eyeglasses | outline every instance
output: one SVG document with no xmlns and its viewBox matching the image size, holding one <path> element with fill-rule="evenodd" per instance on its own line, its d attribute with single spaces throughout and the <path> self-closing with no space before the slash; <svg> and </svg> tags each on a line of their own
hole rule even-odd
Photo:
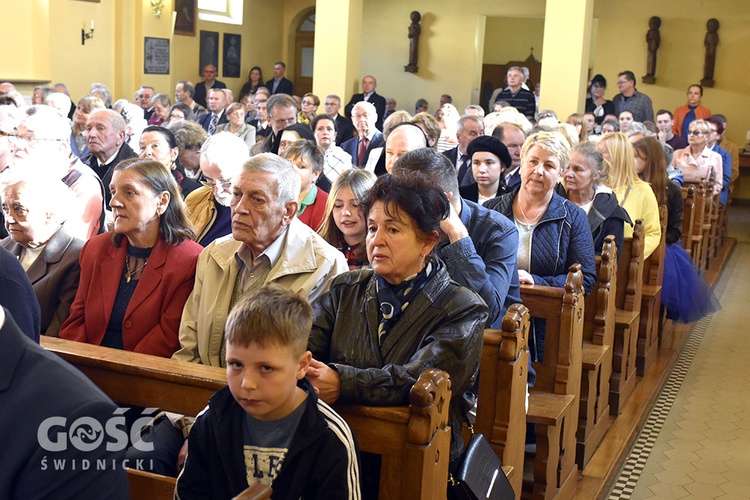
<svg viewBox="0 0 750 500">
<path fill-rule="evenodd" d="M 19 134 L 17 128 L 14 128 L 14 132 L 0 131 L 0 136 L 4 137 L 8 137 L 15 141 L 16 143 L 27 144 L 31 143 L 33 141 L 44 141 L 65 142 L 70 139 L 46 138 L 42 137 L 38 137 L 31 135 L 23 135 Z"/>
<path fill-rule="evenodd" d="M 207 178 L 203 184 L 207 187 L 212 188 L 218 186 L 227 191 L 231 188 L 232 183 L 231 179 L 225 179 L 221 177 L 217 177 L 219 178 L 213 180 Z"/>
<path fill-rule="evenodd" d="M 278 125 L 288 126 L 296 124 L 297 120 L 296 117 L 291 117 L 286 119 L 282 119 L 272 118 L 273 121 Z"/>
<path fill-rule="evenodd" d="M 7 217 L 12 213 L 14 218 L 24 220 L 28 214 L 28 209 L 20 204 L 14 204 L 10 206 L 3 204 L 1 208 L 2 213 Z"/>
<path fill-rule="evenodd" d="M 692 130 L 688 132 L 688 135 L 698 136 L 703 135 L 703 132 L 701 132 L 696 130 Z"/>
</svg>

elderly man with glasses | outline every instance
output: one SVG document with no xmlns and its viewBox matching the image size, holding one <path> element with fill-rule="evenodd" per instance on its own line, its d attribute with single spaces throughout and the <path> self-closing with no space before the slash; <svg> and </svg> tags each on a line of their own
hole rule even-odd
<svg viewBox="0 0 750 500">
<path fill-rule="evenodd" d="M 202 187 L 195 190 L 188 195 L 185 201 L 189 211 L 189 216 L 196 232 L 196 241 L 204 247 L 216 239 L 232 233 L 230 204 L 232 195 L 231 190 L 232 179 L 241 173 L 242 165 L 249 157 L 247 145 L 242 139 L 229 132 L 220 132 L 206 139 L 200 150 L 200 169 L 207 180 Z"/>
<path fill-rule="evenodd" d="M 75 195 L 75 205 L 70 209 L 67 225 L 69 232 L 75 236 L 85 240 L 103 231 L 105 208 L 103 200 L 105 195 L 104 187 L 95 172 L 73 155 L 70 145 L 71 127 L 66 117 L 61 116 L 49 106 L 40 105 L 27 108 L 26 115 L 14 130 L 11 145 L 12 150 L 11 171 L 37 172 L 40 176 L 61 179 Z"/>
</svg>

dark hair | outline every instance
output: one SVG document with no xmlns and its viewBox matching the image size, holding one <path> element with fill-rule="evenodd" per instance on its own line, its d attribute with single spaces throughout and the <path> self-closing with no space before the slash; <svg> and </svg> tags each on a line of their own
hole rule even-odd
<svg viewBox="0 0 750 500">
<path fill-rule="evenodd" d="M 162 126 L 158 126 L 153 125 L 145 127 L 141 133 L 141 137 L 148 132 L 156 132 L 162 135 L 162 136 L 167 142 L 170 149 L 179 148 L 175 135 L 171 130 Z M 184 169 L 181 164 L 178 154 L 174 161 L 174 168 L 184 175 Z"/>
<path fill-rule="evenodd" d="M 274 67 L 275 65 L 279 65 L 282 66 L 285 70 L 286 68 L 286 64 L 282 61 L 278 61 L 274 63 Z"/>
<path fill-rule="evenodd" d="M 607 86 L 607 82 L 606 79 L 603 75 L 599 74 L 597 74 L 592 78 L 591 83 L 592 87 L 595 84 L 604 88 L 608 87 Z"/>
<path fill-rule="evenodd" d="M 671 120 L 672 118 L 673 120 L 673 114 L 669 110 L 663 109 L 661 109 L 653 116 L 657 117 L 660 115 L 664 114 L 668 114 Z"/>
<path fill-rule="evenodd" d="M 253 66 L 250 70 L 248 74 L 248 82 L 251 82 L 251 73 L 256 69 L 259 73 L 259 86 L 263 84 L 263 74 L 262 69 L 258 66 Z"/>
<path fill-rule="evenodd" d="M 338 127 L 335 119 L 330 117 L 325 114 L 315 115 L 310 124 L 310 128 L 314 133 L 316 128 L 319 121 L 324 120 L 330 120 L 333 124 L 334 132 L 338 132 Z"/>
<path fill-rule="evenodd" d="M 393 175 L 388 174 L 380 176 L 361 204 L 363 215 L 366 221 L 374 204 L 379 201 L 383 203 L 386 214 L 397 219 L 402 212 L 412 220 L 420 239 L 426 240 L 440 231 L 440 222 L 448 217 L 450 213 L 450 206 L 444 191 L 422 174 L 415 172 L 409 174 Z"/>
<path fill-rule="evenodd" d="M 643 180 L 650 183 L 659 204 L 660 205 L 666 204 L 668 179 L 667 174 L 667 167 L 664 150 L 661 143 L 656 139 L 652 137 L 645 137 L 633 143 L 633 148 L 636 154 L 641 157 L 645 157 L 646 163 L 646 167 L 640 176 Z"/>
<path fill-rule="evenodd" d="M 283 157 L 291 161 L 295 158 L 301 158 L 309 162 L 314 172 L 322 173 L 324 166 L 324 155 L 322 149 L 318 146 L 314 140 L 303 139 L 295 142 L 289 145 L 284 152 Z"/>
<path fill-rule="evenodd" d="M 691 84 L 688 89 L 689 92 L 690 88 L 696 87 L 699 88 L 700 94 L 702 96 L 703 96 L 704 90 L 702 85 L 698 84 Z"/>
<path fill-rule="evenodd" d="M 294 356 L 301 356 L 306 350 L 313 319 L 313 310 L 307 300 L 299 294 L 277 284 L 266 285 L 259 289 L 249 292 L 237 302 L 230 312 L 225 325 L 226 343 L 246 348 L 254 343 L 260 346 L 279 345 L 292 348 Z"/>
<path fill-rule="evenodd" d="M 448 158 L 434 148 L 421 148 L 406 153 L 397 160 L 393 166 L 392 173 L 398 175 L 410 172 L 419 172 L 426 176 L 446 193 L 451 192 L 454 197 L 459 196 L 459 186 L 455 168 Z"/>
<path fill-rule="evenodd" d="M 171 106 L 170 111 L 170 117 L 172 112 L 172 111 L 176 109 L 182 111 L 186 121 L 195 121 L 195 116 L 191 107 L 181 102 L 178 102 Z"/>
<path fill-rule="evenodd" d="M 191 223 L 187 216 L 187 210 L 181 197 L 179 187 L 171 172 L 165 168 L 163 164 L 155 160 L 150 159 L 132 158 L 121 162 L 113 168 L 115 172 L 130 169 L 134 169 L 141 177 L 144 183 L 149 186 L 155 195 L 166 191 L 170 198 L 164 213 L 160 216 L 159 227 L 160 237 L 169 245 L 178 245 L 187 240 L 195 239 L 195 233 Z M 115 244 L 119 245 L 124 235 L 112 232 L 112 239 Z"/>
<path fill-rule="evenodd" d="M 195 89 L 193 85 L 188 81 L 181 81 L 177 82 L 183 86 L 183 91 L 188 93 L 188 94 L 191 99 L 193 98 L 195 93 Z"/>
<path fill-rule="evenodd" d="M 710 124 L 712 124 L 716 125 L 718 134 L 721 135 L 724 133 L 725 128 L 724 123 L 721 119 L 716 116 L 713 115 L 709 117 L 705 120 Z"/>
<path fill-rule="evenodd" d="M 625 70 L 627 71 L 620 72 L 617 77 L 624 76 L 625 76 L 626 79 L 635 83 L 636 80 L 633 72 L 629 70 Z"/>
</svg>

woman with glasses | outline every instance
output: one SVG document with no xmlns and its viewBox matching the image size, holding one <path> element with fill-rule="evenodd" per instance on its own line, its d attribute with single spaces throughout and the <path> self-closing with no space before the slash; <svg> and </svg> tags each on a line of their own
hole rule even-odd
<svg viewBox="0 0 750 500">
<path fill-rule="evenodd" d="M 246 107 L 241 103 L 235 102 L 228 106 L 226 113 L 228 119 L 228 123 L 222 124 L 217 128 L 217 132 L 224 131 L 232 133 L 244 141 L 247 145 L 249 150 L 256 142 L 256 128 L 245 123 Z"/>
<path fill-rule="evenodd" d="M 301 103 L 301 109 L 298 114 L 297 118 L 297 122 L 301 124 L 309 125 L 311 121 L 316 115 L 320 102 L 319 98 L 315 95 L 311 93 L 306 93 L 303 97 Z"/>
<path fill-rule="evenodd" d="M 683 179 L 688 182 L 698 182 L 709 178 L 711 171 L 715 173 L 714 184 L 714 194 L 720 194 L 722 187 L 723 162 L 720 155 L 707 147 L 708 137 L 712 130 L 708 122 L 704 120 L 695 120 L 690 125 L 688 131 L 688 148 L 675 151 L 671 166 L 682 170 Z"/>
</svg>

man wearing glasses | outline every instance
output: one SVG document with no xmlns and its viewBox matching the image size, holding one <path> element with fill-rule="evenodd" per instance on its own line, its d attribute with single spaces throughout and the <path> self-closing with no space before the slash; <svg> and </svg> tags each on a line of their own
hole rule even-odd
<svg viewBox="0 0 750 500">
<path fill-rule="evenodd" d="M 11 135 L 12 158 L 11 172 L 15 170 L 38 173 L 44 176 L 61 179 L 72 191 L 77 201 L 76 206 L 72 208 L 66 226 L 73 235 L 85 240 L 103 231 L 104 225 L 104 187 L 94 171 L 73 155 L 70 146 L 71 127 L 66 117 L 61 116 L 49 106 L 41 105 L 27 108 L 26 115 Z"/>
<path fill-rule="evenodd" d="M 185 200 L 186 204 L 189 209 L 189 217 L 196 230 L 196 241 L 204 247 L 216 239 L 231 234 L 231 180 L 241 172 L 243 163 L 249 158 L 248 148 L 245 142 L 237 136 L 229 132 L 219 132 L 206 140 L 201 148 L 200 155 L 200 168 L 206 178 L 204 185 L 190 193 Z"/>
<path fill-rule="evenodd" d="M 251 156 L 265 152 L 271 152 L 273 143 L 282 130 L 297 123 L 297 113 L 298 111 L 296 101 L 290 96 L 286 94 L 275 94 L 270 97 L 267 102 L 267 107 L 268 121 L 271 126 L 271 133 L 261 142 L 256 143 L 251 150 Z"/>
<path fill-rule="evenodd" d="M 358 135 L 342 143 L 341 148 L 348 152 L 352 158 L 355 166 L 366 169 L 373 172 L 385 146 L 385 139 L 383 135 L 376 127 L 378 116 L 375 106 L 367 101 L 360 101 L 355 104 L 351 113 L 353 123 Z"/>
</svg>

